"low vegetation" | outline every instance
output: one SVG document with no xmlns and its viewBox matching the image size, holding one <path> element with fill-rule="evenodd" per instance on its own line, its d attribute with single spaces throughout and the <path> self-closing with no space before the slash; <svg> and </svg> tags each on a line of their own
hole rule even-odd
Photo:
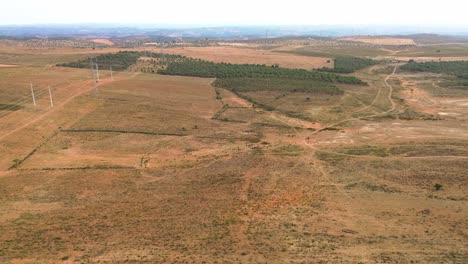
<svg viewBox="0 0 468 264">
<path fill-rule="evenodd" d="M 143 67 L 132 68 L 149 73 L 157 73 L 165 75 L 173 75 L 214 78 L 213 86 L 225 88 L 229 89 L 238 95 L 243 92 L 264 91 L 277 91 L 311 93 L 318 93 L 332 95 L 339 95 L 344 94 L 342 90 L 335 86 L 335 83 L 340 83 L 362 85 L 367 84 L 354 76 L 345 76 L 332 73 L 328 73 L 316 71 L 309 71 L 301 69 L 293 69 L 281 68 L 276 65 L 271 66 L 256 64 L 242 64 L 218 63 L 176 55 L 171 55 L 159 53 L 127 51 L 123 51 L 112 54 L 105 54 L 85 60 L 57 65 L 67 67 L 86 68 L 91 67 L 91 63 L 97 63 L 100 68 L 108 69 L 111 67 L 115 70 L 124 70 L 130 68 L 142 57 L 141 62 L 145 62 Z M 261 107 L 263 105 L 253 102 Z M 269 109 L 270 107 L 264 106 Z"/>
<path fill-rule="evenodd" d="M 462 78 L 456 78 L 448 80 L 442 81 L 439 83 L 437 84 L 441 87 L 452 89 L 468 90 L 468 75 Z"/>
<path fill-rule="evenodd" d="M 161 74 L 202 77 L 217 78 L 270 78 L 285 79 L 308 80 L 320 81 L 334 83 L 359 84 L 361 85 L 366 83 L 353 76 L 343 76 L 335 74 L 325 73 L 300 69 L 287 69 L 274 66 L 246 64 L 215 63 L 198 59 L 186 60 L 188 61 L 170 63 L 165 69 L 157 71 Z"/>
<path fill-rule="evenodd" d="M 100 69 L 110 69 L 111 66 L 113 70 L 120 71 L 125 70 L 137 62 L 140 57 L 158 58 L 158 64 L 168 64 L 174 62 L 178 62 L 190 59 L 183 56 L 158 53 L 147 52 L 127 51 L 121 51 L 117 53 L 102 54 L 95 57 L 74 62 L 59 64 L 57 66 L 77 68 L 90 68 L 92 63 L 96 63 Z"/>
<path fill-rule="evenodd" d="M 321 69 L 318 70 L 324 72 L 343 73 L 352 73 L 358 70 L 378 64 L 378 62 L 374 60 L 370 59 L 356 57 L 346 56 L 339 56 L 341 57 L 336 57 L 334 60 L 334 68 L 327 68 L 325 67 Z"/>
<path fill-rule="evenodd" d="M 265 78 L 288 79 L 321 81 L 323 82 L 353 84 L 363 85 L 366 83 L 353 76 L 344 76 L 336 74 L 313 71 L 309 71 L 301 69 L 291 69 L 283 68 L 273 65 L 272 66 L 253 64 L 241 64 L 219 63 L 211 62 L 199 59 L 190 58 L 178 55 L 171 55 L 158 53 L 127 51 L 124 51 L 112 54 L 103 54 L 96 57 L 75 62 L 60 64 L 58 66 L 81 68 L 89 68 L 92 62 L 97 63 L 99 67 L 107 69 L 111 67 L 115 70 L 125 70 L 135 63 L 141 57 L 159 58 L 159 64 L 165 64 L 165 68 L 161 68 L 156 72 L 160 74 L 214 78 Z"/>
<path fill-rule="evenodd" d="M 0 104 L 0 111 L 16 111 L 24 108 L 23 106 L 15 104 Z"/>
<path fill-rule="evenodd" d="M 341 94 L 344 92 L 331 83 L 309 80 L 300 80 L 292 79 L 294 80 L 275 78 L 222 78 L 216 80 L 213 84 L 214 86 L 219 87 L 227 88 L 235 92 L 244 92 L 267 91 L 280 91 L 291 92 L 314 93 L 332 94 L 333 95 Z"/>
<path fill-rule="evenodd" d="M 443 62 L 445 61 L 437 62 L 416 62 L 410 59 L 410 62 L 400 67 L 400 69 L 404 71 L 415 72 L 424 72 L 441 73 L 446 74 L 455 75 L 460 78 L 468 79 L 468 61 L 453 61 Z"/>
</svg>

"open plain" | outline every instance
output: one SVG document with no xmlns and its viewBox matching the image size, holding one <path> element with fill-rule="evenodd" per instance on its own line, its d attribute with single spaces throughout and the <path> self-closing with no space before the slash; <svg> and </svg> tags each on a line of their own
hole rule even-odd
<svg viewBox="0 0 468 264">
<path fill-rule="evenodd" d="M 256 43 L 241 41 L 220 47 L 218 40 L 201 47 L 199 43 L 182 47 L 120 47 L 111 39 L 93 39 L 95 43 L 113 46 L 93 48 L 77 40 L 47 47 L 34 47 L 27 41 L 0 42 L 0 263 L 468 263 L 468 90 L 464 80 L 452 74 L 404 70 L 404 65 L 413 57 L 456 57 L 461 57 L 468 44 L 439 44 L 445 48 L 433 54 L 433 46 L 415 45 L 419 40 L 386 37 L 375 41 L 330 39 L 325 40 L 270 39 Z M 218 77 L 183 76 L 166 72 L 130 68 L 120 71 L 100 67 L 98 83 L 95 71 L 88 68 L 61 67 L 56 65 L 120 51 L 161 52 L 155 64 L 174 54 L 224 64 L 266 64 L 265 68 L 307 69 L 336 68 L 335 58 L 350 55 L 370 64 L 342 75 L 358 77 L 364 84 L 338 82 L 311 84 L 333 88 L 341 92 L 328 93 L 301 87 L 268 89 L 260 84 L 253 89 L 213 85 Z M 31 95 L 31 82 L 35 93 L 35 107 Z M 235 84 L 245 84 L 234 78 L 227 79 Z M 70 47 L 68 43 L 76 43 L 85 47 Z M 49 87 L 53 98 L 52 108 Z"/>
</svg>

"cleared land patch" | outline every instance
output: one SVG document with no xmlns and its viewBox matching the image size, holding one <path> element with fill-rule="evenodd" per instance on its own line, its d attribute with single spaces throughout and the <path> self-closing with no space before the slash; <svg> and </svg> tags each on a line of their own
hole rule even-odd
<svg viewBox="0 0 468 264">
<path fill-rule="evenodd" d="M 15 68 L 20 66 L 18 65 L 12 65 L 4 64 L 0 64 L 0 68 Z"/>
<path fill-rule="evenodd" d="M 112 40 L 106 39 L 93 39 L 92 42 L 100 44 L 103 44 L 111 46 L 115 45 L 116 44 L 111 41 Z"/>
<path fill-rule="evenodd" d="M 346 37 L 344 38 L 339 38 L 339 40 L 352 41 L 357 42 L 361 42 L 376 45 L 401 46 L 402 45 L 416 45 L 415 41 L 413 39 L 405 38 L 397 38 L 377 37 Z"/>
</svg>

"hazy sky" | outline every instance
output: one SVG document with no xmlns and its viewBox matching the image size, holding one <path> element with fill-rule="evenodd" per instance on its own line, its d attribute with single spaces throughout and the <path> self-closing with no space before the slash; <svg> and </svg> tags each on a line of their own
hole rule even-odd
<svg viewBox="0 0 468 264">
<path fill-rule="evenodd" d="M 80 0 L 76 1 L 58 0 L 2 0 L 0 7 L 0 24 L 72 23 L 130 23 L 196 25 L 210 25 L 257 24 L 261 25 L 290 24 L 316 25 L 321 24 L 365 24 L 400 25 L 408 24 L 421 26 L 430 25 L 449 25 L 461 27 L 468 27 L 468 0 L 314 0 L 284 0 L 280 1 L 246 0 L 134 0 L 129 1 L 107 0 Z"/>
</svg>

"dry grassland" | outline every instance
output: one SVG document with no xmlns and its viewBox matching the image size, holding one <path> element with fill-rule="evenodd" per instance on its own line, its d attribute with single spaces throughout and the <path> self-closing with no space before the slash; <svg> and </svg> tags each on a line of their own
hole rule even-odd
<svg viewBox="0 0 468 264">
<path fill-rule="evenodd" d="M 351 41 L 360 42 L 376 45 L 401 46 L 399 45 L 416 45 L 415 41 L 413 39 L 397 38 L 376 37 L 346 37 L 344 38 L 339 38 L 339 40 Z"/>
<path fill-rule="evenodd" d="M 47 108 L 47 97 L 38 97 L 39 108 L 33 108 L 30 102 L 22 103 L 22 108 L 0 114 L 0 263 L 352 263 L 466 263 L 468 259 L 467 239 L 468 197 L 468 126 L 466 120 L 466 94 L 460 93 L 453 97 L 436 97 L 426 80 L 441 80 L 436 76 L 397 74 L 389 76 L 388 67 L 394 68 L 395 64 L 380 65 L 355 73 L 370 86 L 342 86 L 346 94 L 339 96 L 262 92 L 241 95 L 274 107 L 274 111 L 267 111 L 227 90 L 211 86 L 211 79 L 124 72 L 114 75 L 114 81 L 104 70 L 98 86 L 94 86 L 88 70 L 24 66 L 65 60 L 68 55 L 57 55 L 47 59 L 41 54 L 23 58 L 21 68 L 0 68 L 2 105 L 29 95 L 28 84 L 32 78 L 39 89 L 53 82 L 56 108 Z M 245 49 L 217 48 L 169 49 L 187 55 L 216 61 L 216 57 L 205 50 L 217 49 L 219 61 L 252 52 L 265 58 L 253 63 L 278 63 L 282 66 L 293 57 L 281 57 L 284 62 L 274 62 L 267 52 Z M 460 113 L 452 116 L 441 116 L 439 112 Z M 437 118 L 426 120 L 427 115 L 438 113 Z"/>
<path fill-rule="evenodd" d="M 186 47 L 184 48 L 165 48 L 163 51 L 168 53 L 182 55 L 190 57 L 199 58 L 210 61 L 230 63 L 249 64 L 264 64 L 269 65 L 278 64 L 282 67 L 289 68 L 296 68 L 309 69 L 327 67 L 333 67 L 333 60 L 326 57 L 307 57 L 273 52 L 265 50 L 259 50 L 251 48 L 221 47 Z"/>
</svg>

